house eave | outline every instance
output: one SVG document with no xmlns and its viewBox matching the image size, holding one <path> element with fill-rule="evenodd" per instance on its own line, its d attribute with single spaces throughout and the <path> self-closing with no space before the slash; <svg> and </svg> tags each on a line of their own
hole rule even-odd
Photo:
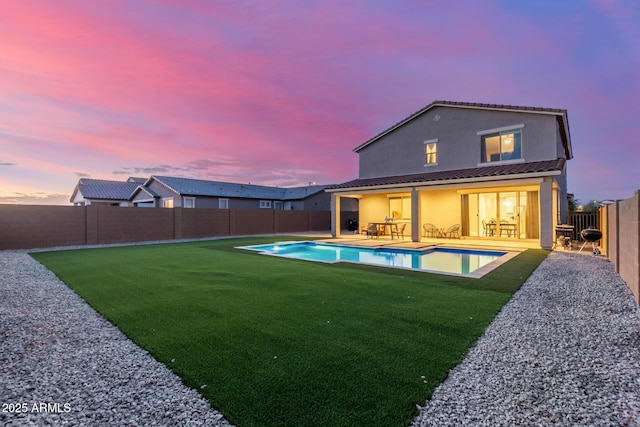
<svg viewBox="0 0 640 427">
<path fill-rule="evenodd" d="M 553 171 L 537 172 L 508 175 L 491 176 L 489 177 L 463 178 L 443 180 L 423 181 L 409 182 L 393 184 L 385 184 L 365 186 L 331 189 L 324 190 L 330 193 L 351 193 L 360 191 L 383 190 L 409 188 L 414 189 L 438 186 L 454 184 L 475 184 L 485 182 L 491 182 L 517 180 L 533 178 L 542 178 L 548 176 L 560 176 L 562 172 L 558 170 Z"/>
</svg>

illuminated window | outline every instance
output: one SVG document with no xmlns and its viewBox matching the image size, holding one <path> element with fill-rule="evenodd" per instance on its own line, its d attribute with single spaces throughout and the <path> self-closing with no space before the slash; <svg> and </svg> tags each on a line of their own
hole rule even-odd
<svg viewBox="0 0 640 427">
<path fill-rule="evenodd" d="M 482 144 L 481 148 L 482 152 L 482 157 L 481 161 L 484 163 L 520 159 L 522 158 L 521 141 L 521 130 L 510 130 L 496 133 L 488 134 L 482 136 Z"/>
<path fill-rule="evenodd" d="M 424 141 L 425 147 L 425 165 L 433 165 L 437 164 L 437 139 L 435 140 Z"/>
<path fill-rule="evenodd" d="M 395 220 L 407 220 L 411 219 L 411 197 L 389 197 L 389 217 Z"/>
<path fill-rule="evenodd" d="M 166 208 L 173 208 L 174 206 L 174 202 L 173 198 L 164 198 L 163 201 L 163 207 Z"/>
</svg>

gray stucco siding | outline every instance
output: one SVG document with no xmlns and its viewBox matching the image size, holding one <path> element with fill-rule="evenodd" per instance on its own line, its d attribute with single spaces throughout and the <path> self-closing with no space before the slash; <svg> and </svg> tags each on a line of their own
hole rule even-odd
<svg viewBox="0 0 640 427">
<path fill-rule="evenodd" d="M 181 207 L 181 197 L 176 193 L 165 186 L 161 184 L 156 181 L 152 181 L 148 186 L 149 189 L 160 196 L 158 202 L 158 207 L 163 207 L 163 200 L 170 197 L 173 198 L 174 207 Z"/>
<path fill-rule="evenodd" d="M 219 207 L 219 203 L 218 198 L 213 197 L 209 197 L 197 196 L 199 197 L 194 197 L 196 198 L 195 207 L 198 208 L 217 208 Z"/>
<path fill-rule="evenodd" d="M 522 155 L 525 162 L 558 159 L 558 146 L 562 147 L 556 117 L 551 115 L 505 111 L 493 111 L 444 107 L 436 107 L 408 122 L 359 151 L 360 178 L 368 178 L 477 167 L 481 162 L 481 137 L 477 132 L 524 124 L 522 135 Z M 425 166 L 425 141 L 437 139 L 437 165 Z M 433 120 L 437 114 L 438 120 Z"/>
</svg>

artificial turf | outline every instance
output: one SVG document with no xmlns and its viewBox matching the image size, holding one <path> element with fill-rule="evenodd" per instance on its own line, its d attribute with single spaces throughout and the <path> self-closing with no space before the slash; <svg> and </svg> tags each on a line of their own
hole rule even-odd
<svg viewBox="0 0 640 427">
<path fill-rule="evenodd" d="M 467 278 L 344 263 L 326 264 L 267 256 L 233 247 L 294 239 L 267 237 L 36 253 L 32 254 L 110 321 L 209 400 L 231 422 L 239 426 L 407 426 L 417 413 L 416 404 L 423 404 L 452 367 L 459 363 L 500 309 L 546 256 L 548 251 L 528 250 L 480 279 Z"/>
</svg>

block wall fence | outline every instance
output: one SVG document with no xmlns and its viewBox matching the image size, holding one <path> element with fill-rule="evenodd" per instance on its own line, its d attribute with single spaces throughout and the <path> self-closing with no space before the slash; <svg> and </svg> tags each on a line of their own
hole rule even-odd
<svg viewBox="0 0 640 427">
<path fill-rule="evenodd" d="M 0 250 L 44 248 L 60 246 L 129 243 L 164 240 L 268 234 L 296 232 L 327 231 L 332 227 L 330 211 L 249 210 L 239 209 L 134 208 L 103 206 L 97 204 L 83 207 L 67 206 L 0 205 Z M 357 213 L 343 212 L 343 218 L 357 217 Z"/>
<path fill-rule="evenodd" d="M 625 200 L 617 201 L 603 209 L 606 216 L 605 225 L 606 245 L 606 252 L 609 259 L 615 266 L 616 270 L 632 291 L 636 303 L 640 304 L 640 237 L 639 216 L 640 210 L 640 190 L 638 190 L 633 197 Z"/>
</svg>

